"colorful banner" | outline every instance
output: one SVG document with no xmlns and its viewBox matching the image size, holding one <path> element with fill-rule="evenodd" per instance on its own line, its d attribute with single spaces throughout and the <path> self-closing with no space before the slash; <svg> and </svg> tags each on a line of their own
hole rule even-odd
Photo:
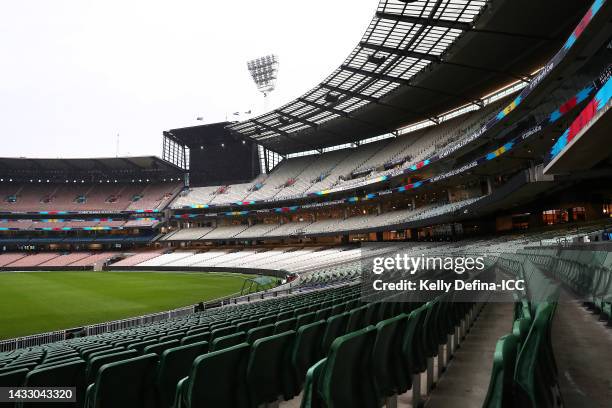
<svg viewBox="0 0 612 408">
<path fill-rule="evenodd" d="M 597 115 L 609 102 L 612 97 L 612 82 L 608 73 L 608 78 L 604 86 L 597 92 L 593 98 L 581 112 L 572 123 L 559 138 L 550 150 L 548 158 L 551 161 L 565 150 L 574 138 L 595 119 Z"/>
</svg>

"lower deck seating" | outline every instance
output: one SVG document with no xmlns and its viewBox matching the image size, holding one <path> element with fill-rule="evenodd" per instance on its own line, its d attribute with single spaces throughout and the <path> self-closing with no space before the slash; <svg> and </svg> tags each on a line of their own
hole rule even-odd
<svg viewBox="0 0 612 408">
<path fill-rule="evenodd" d="M 464 316 L 471 304 L 433 302 L 422 304 L 388 302 L 360 303 L 360 286 L 351 285 L 335 288 L 297 294 L 289 297 L 213 310 L 131 329 L 0 354 L 0 385 L 20 383 L 44 369 L 46 373 L 67 377 L 61 384 L 87 388 L 85 407 L 194 407 L 201 406 L 232 407 L 237 406 L 254 407 L 281 399 L 290 400 L 302 391 L 308 368 L 324 357 L 328 360 L 323 375 L 335 379 L 354 369 L 343 365 L 353 360 L 368 368 L 376 360 L 369 357 L 375 351 L 384 354 L 383 361 L 393 360 L 383 351 L 392 343 L 394 356 L 403 356 L 393 367 L 411 370 L 404 377 L 383 378 L 384 368 L 360 373 L 370 382 L 378 372 L 377 387 L 362 387 L 373 399 L 410 388 L 412 372 L 424 368 L 415 358 L 425 349 L 427 357 L 435 355 L 438 349 L 438 340 L 454 330 L 454 319 L 447 320 L 448 326 L 438 324 L 435 316 L 445 312 L 457 317 Z M 358 377 L 334 391 L 324 391 L 319 397 L 330 400 L 341 398 L 335 392 L 345 393 L 350 384 L 359 386 Z M 357 349 L 348 346 L 350 337 L 361 338 L 363 332 L 372 338 Z M 367 358 L 357 358 L 357 350 L 363 350 Z M 346 358 L 334 359 L 335 353 L 344 353 Z M 461 308 L 452 314 L 451 307 Z"/>
</svg>

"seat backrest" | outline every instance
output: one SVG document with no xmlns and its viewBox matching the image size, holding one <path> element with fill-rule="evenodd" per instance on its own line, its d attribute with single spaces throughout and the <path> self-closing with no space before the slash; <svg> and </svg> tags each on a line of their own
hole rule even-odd
<svg viewBox="0 0 612 408">
<path fill-rule="evenodd" d="M 77 406 L 81 406 L 83 400 L 85 387 L 85 375 L 86 363 L 82 359 L 81 361 L 57 365 L 30 371 L 26 376 L 24 384 L 25 387 L 75 387 L 76 391 L 76 397 L 79 402 Z M 23 408 L 33 408 L 41 406 L 39 402 L 24 402 L 22 405 Z M 67 402 L 54 404 L 60 407 L 70 407 L 76 404 Z"/>
<path fill-rule="evenodd" d="M 238 331 L 241 331 L 248 332 L 249 330 L 258 326 L 258 321 L 256 320 L 247 320 L 247 321 L 239 323 L 236 326 Z"/>
<path fill-rule="evenodd" d="M 423 322 L 426 315 L 426 305 L 423 305 L 410 313 L 406 326 L 402 341 L 402 360 L 404 367 L 404 371 L 407 376 L 405 384 L 402 388 L 406 387 L 410 388 L 412 375 L 425 371 L 427 368 L 427 359 L 421 347 L 422 343 L 421 339 L 423 327 Z"/>
<path fill-rule="evenodd" d="M 203 341 L 208 341 L 210 336 L 208 332 L 204 332 L 204 333 L 195 334 L 183 337 L 180 341 L 181 346 L 182 345 L 200 342 Z"/>
<path fill-rule="evenodd" d="M 513 383 L 515 365 L 517 356 L 517 347 L 518 343 L 516 337 L 512 334 L 501 337 L 497 342 L 494 354 L 492 371 L 488 389 L 483 408 L 512 408 L 516 406 L 514 402 L 513 391 L 514 381 Z"/>
<path fill-rule="evenodd" d="M 325 367 L 326 359 L 322 359 L 309 368 L 306 374 L 306 378 L 300 408 L 324 408 L 324 401 L 319 393 L 320 383 Z"/>
<path fill-rule="evenodd" d="M 125 351 L 126 349 L 122 347 L 115 347 L 117 348 L 112 348 L 100 350 L 93 352 L 88 354 L 87 360 L 91 360 L 94 357 L 110 354 L 113 354 L 118 352 Z"/>
<path fill-rule="evenodd" d="M 162 352 L 160 359 L 159 366 L 155 383 L 158 395 L 158 399 L 161 407 L 169 407 L 173 405 L 176 386 L 179 380 L 188 375 L 191 367 L 195 359 L 199 356 L 205 354 L 208 350 L 208 342 L 203 342 L 190 344 L 167 349 Z"/>
<path fill-rule="evenodd" d="M 371 368 L 371 356 L 372 348 L 376 334 L 376 329 L 372 326 L 341 336 L 334 340 L 329 351 L 321 384 L 321 393 L 327 407 L 332 408 L 349 407 L 362 408 L 378 406 Z"/>
<path fill-rule="evenodd" d="M 367 305 L 365 306 L 361 306 L 354 309 L 349 312 L 347 323 L 346 331 L 347 333 L 358 330 L 362 328 L 368 326 L 363 324 L 364 317 L 367 309 Z"/>
<path fill-rule="evenodd" d="M 247 366 L 247 386 L 249 390 L 250 401 L 253 406 L 258 406 L 265 403 L 273 403 L 282 394 L 286 400 L 294 397 L 295 386 L 290 361 L 290 355 L 295 337 L 295 330 L 282 333 L 259 339 L 253 343 Z"/>
<path fill-rule="evenodd" d="M 183 344 L 178 342 L 180 341 L 175 339 L 175 340 L 166 341 L 166 342 L 157 343 L 149 345 L 144 348 L 143 354 L 147 354 L 154 353 L 160 355 L 162 354 L 164 350 L 182 345 Z M 195 337 L 197 336 L 192 336 Z"/>
<path fill-rule="evenodd" d="M 228 407 L 245 408 L 249 406 L 248 395 L 245 382 L 246 366 L 250 348 L 249 344 L 243 343 L 242 344 L 218 351 L 210 352 L 195 359 L 189 375 L 189 384 L 186 390 L 186 395 L 182 396 L 189 408 L 206 407 Z"/>
<path fill-rule="evenodd" d="M 0 368 L 0 374 L 6 373 L 14 371 L 21 369 L 25 369 L 30 370 L 35 368 L 38 364 L 39 363 L 33 362 L 29 362 L 31 363 L 18 364 L 3 366 L 5 367 Z"/>
<path fill-rule="evenodd" d="M 180 341 L 182 337 L 185 337 L 181 334 L 177 333 L 178 334 L 173 334 L 167 335 L 160 337 L 159 342 L 166 342 L 172 340 L 178 340 Z"/>
<path fill-rule="evenodd" d="M 49 362 L 44 363 L 37 366 L 36 369 L 38 369 L 55 366 L 68 363 L 84 361 L 81 357 L 77 356 L 75 357 L 71 357 L 61 360 L 56 360 Z"/>
<path fill-rule="evenodd" d="M 143 353 L 144 349 L 146 346 L 158 343 L 158 341 L 154 339 L 150 339 L 129 345 L 129 348 L 137 350 L 139 353 Z"/>
<path fill-rule="evenodd" d="M 423 325 L 423 336 L 421 336 L 423 350 L 428 358 L 436 355 L 438 351 L 438 328 L 437 324 L 438 320 L 438 312 L 440 308 L 441 300 L 437 299 L 427 304 L 426 315 Z"/>
<path fill-rule="evenodd" d="M 22 386 L 25 379 L 26 375 L 29 371 L 29 370 L 25 368 L 5 372 L 0 374 L 0 387 L 13 387 Z"/>
<path fill-rule="evenodd" d="M 329 318 L 331 314 L 331 307 L 325 307 L 320 309 L 315 312 L 315 321 L 322 320 Z"/>
<path fill-rule="evenodd" d="M 136 357 L 139 353 L 135 350 L 126 350 L 116 353 L 110 354 L 93 357 L 88 363 L 86 369 L 86 383 L 90 384 L 94 382 L 100 368 L 101 367 L 106 364 L 131 358 Z"/>
<path fill-rule="evenodd" d="M 548 353 L 552 351 L 545 348 L 549 346 L 548 337 L 550 325 L 555 308 L 553 303 L 544 302 L 538 305 L 533 323 L 518 355 L 514 378 L 516 385 L 515 390 L 517 398 L 517 402 L 523 406 L 550 406 L 554 397 L 550 395 L 549 383 L 553 380 L 553 369 Z"/>
<path fill-rule="evenodd" d="M 216 338 L 223 337 L 232 334 L 236 333 L 236 327 L 234 326 L 229 326 L 225 327 L 212 330 L 211 332 L 209 341 L 212 344 Z"/>
<path fill-rule="evenodd" d="M 220 337 L 215 338 L 212 343 L 210 349 L 212 351 L 216 351 L 233 346 L 246 342 L 246 333 L 242 332 L 235 333 Z"/>
<path fill-rule="evenodd" d="M 276 322 L 275 325 L 274 333 L 276 334 L 281 333 L 292 330 L 295 330 L 296 326 L 296 318 L 288 318 L 290 319 L 281 320 Z"/>
<path fill-rule="evenodd" d="M 85 360 L 88 359 L 91 354 L 102 351 L 111 349 L 114 347 L 113 346 L 109 344 L 104 344 L 106 345 L 102 345 L 95 347 L 89 348 L 81 351 L 81 355 Z"/>
<path fill-rule="evenodd" d="M 295 373 L 296 383 L 299 387 L 303 383 L 307 371 L 310 366 L 316 362 L 320 355 L 321 337 L 323 335 L 326 325 L 326 321 L 320 321 L 304 325 L 299 327 L 296 333 L 296 338 L 292 351 L 291 360 Z"/>
<path fill-rule="evenodd" d="M 376 326 L 376 337 L 373 345 L 372 356 L 372 371 L 376 388 L 377 395 L 380 399 L 385 398 L 398 393 L 403 375 L 403 366 L 399 357 L 401 356 L 402 340 L 408 318 L 404 313 L 397 316 L 380 322 Z"/>
<path fill-rule="evenodd" d="M 154 380 L 158 359 L 157 354 L 147 354 L 128 359 L 103 365 L 98 372 L 90 400 L 93 408 L 147 408 L 155 406 L 154 385 Z"/>
<path fill-rule="evenodd" d="M 271 336 L 274 332 L 274 325 L 272 324 L 262 326 L 251 329 L 247 332 L 247 343 L 252 344 L 257 340 L 261 338 Z"/>
<path fill-rule="evenodd" d="M 338 315 L 333 315 L 327 319 L 327 323 L 325 331 L 322 339 L 321 348 L 321 352 L 326 355 L 333 341 L 338 337 L 342 336 L 346 331 L 346 327 L 348 319 L 348 313 L 336 314 Z"/>
<path fill-rule="evenodd" d="M 304 325 L 309 324 L 315 321 L 315 317 L 316 313 L 314 312 L 307 312 L 309 313 L 304 313 L 298 316 L 296 316 L 297 321 L 296 324 L 296 328 L 300 328 L 299 327 Z"/>
</svg>

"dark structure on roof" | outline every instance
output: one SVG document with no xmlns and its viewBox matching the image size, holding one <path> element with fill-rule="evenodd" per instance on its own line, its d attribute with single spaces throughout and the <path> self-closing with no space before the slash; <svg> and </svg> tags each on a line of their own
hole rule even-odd
<svg viewBox="0 0 612 408">
<path fill-rule="evenodd" d="M 557 50 L 589 6 L 591 2 L 539 0 L 423 0 L 417 1 L 381 0 L 374 16 L 361 40 L 342 65 L 322 82 L 300 97 L 277 109 L 254 118 L 227 126 L 234 134 L 251 138 L 268 149 L 284 154 L 358 141 L 369 137 L 392 132 L 401 127 L 425 119 L 436 120 L 437 115 L 465 104 L 479 104 L 479 98 L 509 83 L 530 80 L 530 76 Z"/>
<path fill-rule="evenodd" d="M 260 174 L 260 167 L 257 144 L 251 139 L 233 133 L 228 130 L 229 121 L 211 124 L 175 129 L 164 132 L 163 157 L 188 171 L 189 173 L 190 186 L 196 187 L 201 186 L 222 185 L 246 182 L 250 181 Z"/>
</svg>

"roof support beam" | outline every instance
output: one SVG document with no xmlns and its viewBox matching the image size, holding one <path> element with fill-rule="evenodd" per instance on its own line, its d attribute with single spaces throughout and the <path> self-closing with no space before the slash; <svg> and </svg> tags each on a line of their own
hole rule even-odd
<svg viewBox="0 0 612 408">
<path fill-rule="evenodd" d="M 405 79 L 392 76 L 386 74 L 373 72 L 368 70 L 357 68 L 346 65 L 342 65 L 341 69 L 357 74 L 365 75 L 366 76 L 377 79 L 397 83 L 403 85 L 410 86 L 410 81 Z"/>
<path fill-rule="evenodd" d="M 417 52 L 403 49 L 399 49 L 380 45 L 373 44 L 365 42 L 360 42 L 359 45 L 364 48 L 396 55 L 425 60 L 438 63 L 441 62 L 440 57 L 424 53 Z"/>
<path fill-rule="evenodd" d="M 455 99 L 467 104 L 475 104 L 475 102 L 467 99 L 459 95 L 457 95 L 440 90 L 433 89 L 412 84 L 409 80 L 392 76 L 385 74 L 373 72 L 367 70 L 356 68 L 346 65 L 342 65 L 341 69 L 358 74 L 360 74 L 381 80 L 393 82 L 413 88 L 423 90 L 437 94 L 455 98 Z"/>
<path fill-rule="evenodd" d="M 493 73 L 497 73 L 525 82 L 526 80 L 524 75 L 520 75 L 496 69 L 480 67 L 472 65 L 456 63 L 447 61 L 437 56 L 407 50 L 397 49 L 390 47 L 383 46 L 361 42 L 360 46 L 364 48 L 396 55 L 420 59 L 426 60 L 437 63 L 446 64 L 483 72 Z"/>
<path fill-rule="evenodd" d="M 323 105 L 308 100 L 304 98 L 298 98 L 299 101 L 322 110 L 331 112 L 338 115 L 351 120 L 358 122 L 371 128 L 384 133 L 388 133 L 393 131 L 396 129 L 390 129 L 371 122 L 358 119 L 353 117 L 348 113 L 330 106 Z"/>
<path fill-rule="evenodd" d="M 401 15 L 392 13 L 380 12 L 376 12 L 376 18 L 390 20 L 423 25 L 443 27 L 452 29 L 467 30 L 472 29 L 472 26 L 468 23 L 449 20 L 428 18 L 411 16 L 407 15 Z"/>
<path fill-rule="evenodd" d="M 317 148 L 312 146 L 308 144 L 295 139 L 290 136 L 289 133 L 279 129 L 277 129 L 266 124 L 256 119 L 249 119 L 258 126 L 263 128 L 269 131 L 271 131 L 278 135 L 282 136 L 291 141 L 300 145 L 307 147 L 311 149 L 316 150 Z M 257 141 L 256 137 L 255 140 Z"/>
<path fill-rule="evenodd" d="M 553 38 L 535 35 L 492 30 L 480 29 L 476 28 L 469 23 L 449 20 L 419 17 L 382 12 L 376 12 L 376 17 L 380 19 L 403 22 L 428 26 L 434 26 L 486 34 L 498 35 L 523 38 L 542 41 L 553 41 Z"/>
<path fill-rule="evenodd" d="M 334 92 L 340 93 L 345 95 L 363 100 L 377 104 L 381 106 L 387 107 L 403 113 L 410 114 L 416 114 L 417 112 L 412 111 L 396 105 L 385 103 L 380 101 L 380 98 L 377 98 L 352 91 L 343 89 L 338 87 L 323 83 L 320 86 Z"/>
<path fill-rule="evenodd" d="M 319 127 L 319 126 L 320 125 L 305 118 L 304 118 L 294 115 L 293 114 L 284 112 L 285 111 L 276 110 L 275 112 L 280 115 L 286 117 L 290 119 L 310 126 L 316 129 Z M 340 136 L 339 134 L 323 129 L 321 129 L 321 131 L 334 136 Z"/>
</svg>

